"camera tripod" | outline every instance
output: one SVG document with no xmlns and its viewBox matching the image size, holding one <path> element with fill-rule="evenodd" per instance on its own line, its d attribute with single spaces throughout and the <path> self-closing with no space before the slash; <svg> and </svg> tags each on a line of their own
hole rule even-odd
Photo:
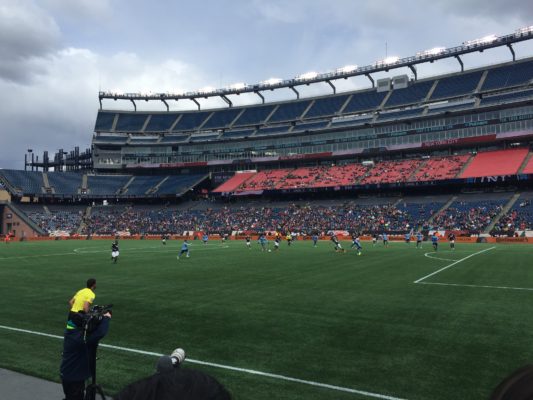
<svg viewBox="0 0 533 400">
<path fill-rule="evenodd" d="M 92 378 L 92 382 L 86 387 L 85 396 L 84 400 L 96 400 L 97 393 L 99 395 L 101 400 L 106 400 L 106 397 L 101 386 L 96 383 L 96 359 L 97 361 L 96 354 L 97 346 L 93 349 L 89 349 L 89 358 L 90 362 L 89 362 Z"/>
</svg>

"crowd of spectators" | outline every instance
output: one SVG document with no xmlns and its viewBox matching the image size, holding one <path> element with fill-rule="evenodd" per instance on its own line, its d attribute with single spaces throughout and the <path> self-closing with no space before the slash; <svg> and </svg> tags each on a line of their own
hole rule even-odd
<svg viewBox="0 0 533 400">
<path fill-rule="evenodd" d="M 495 226 L 492 232 L 495 235 L 505 235 L 512 236 L 516 231 L 531 230 L 533 229 L 533 205 L 530 199 L 523 200 L 519 200 L 509 212 L 501 218 Z"/>
<path fill-rule="evenodd" d="M 507 200 L 491 200 L 489 201 L 467 202 L 462 201 L 454 203 L 445 210 L 436 214 L 433 220 L 433 226 L 443 230 L 463 231 L 472 234 L 478 234 L 483 232 L 491 223 L 496 216 L 500 214 Z"/>
<path fill-rule="evenodd" d="M 60 231 L 69 233 L 70 234 L 75 234 L 79 228 L 84 214 L 78 210 L 69 211 L 65 210 L 58 210 L 49 212 L 33 210 L 27 213 L 30 218 L 42 229 L 49 234 Z"/>
<path fill-rule="evenodd" d="M 182 233 L 188 231 L 202 231 L 212 233 L 222 233 L 241 232 L 256 233 L 266 231 L 289 231 L 300 234 L 309 234 L 313 232 L 326 232 L 330 230 L 344 230 L 352 232 L 403 232 L 421 226 L 426 221 L 418 220 L 410 215 L 408 211 L 389 204 L 375 205 L 360 205 L 350 202 L 336 206 L 306 205 L 293 205 L 286 207 L 226 207 L 202 210 L 181 210 L 170 208 L 159 208 L 147 209 L 131 207 L 120 208 L 104 207 L 93 211 L 86 223 L 85 233 L 98 234 L 113 234 L 117 232 L 128 232 L 132 234 L 149 234 Z"/>
</svg>

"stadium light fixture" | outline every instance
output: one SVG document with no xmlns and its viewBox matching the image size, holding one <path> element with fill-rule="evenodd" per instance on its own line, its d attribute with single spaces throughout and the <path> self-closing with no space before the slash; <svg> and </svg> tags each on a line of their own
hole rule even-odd
<svg viewBox="0 0 533 400">
<path fill-rule="evenodd" d="M 496 40 L 497 40 L 497 36 L 493 34 L 491 34 L 478 39 L 471 40 L 463 42 L 464 47 L 465 46 L 472 46 L 482 44 L 487 44 L 491 43 Z"/>
<path fill-rule="evenodd" d="M 267 80 L 261 82 L 261 84 L 268 85 L 274 85 L 278 84 L 282 82 L 282 79 L 278 78 L 271 78 Z"/>
<path fill-rule="evenodd" d="M 337 68 L 335 72 L 340 73 L 350 73 L 358 69 L 358 66 L 356 65 L 346 65 L 346 66 L 339 68 Z"/>
<path fill-rule="evenodd" d="M 438 55 L 445 51 L 447 49 L 444 47 L 436 47 L 431 49 L 416 53 L 416 56 L 419 57 L 433 56 Z"/>
<path fill-rule="evenodd" d="M 313 71 L 298 75 L 295 79 L 299 81 L 311 80 L 317 77 L 318 75 L 318 73 Z"/>
<path fill-rule="evenodd" d="M 395 63 L 399 61 L 399 57 L 397 56 L 390 56 L 386 58 L 381 60 L 376 61 L 376 66 L 390 65 Z"/>
<path fill-rule="evenodd" d="M 234 90 L 241 90 L 245 88 L 246 88 L 247 85 L 245 83 L 239 82 L 241 83 L 237 83 L 230 85 L 230 88 Z"/>
<path fill-rule="evenodd" d="M 216 91 L 216 88 L 209 86 L 202 88 L 198 90 L 198 93 L 212 93 Z"/>
</svg>

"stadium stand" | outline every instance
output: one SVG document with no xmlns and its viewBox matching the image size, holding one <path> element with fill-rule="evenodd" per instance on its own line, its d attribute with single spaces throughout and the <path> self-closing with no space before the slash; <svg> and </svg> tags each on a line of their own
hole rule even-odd
<svg viewBox="0 0 533 400">
<path fill-rule="evenodd" d="M 450 179 L 455 178 L 467 162 L 471 155 L 462 155 L 460 156 L 434 157 L 428 159 L 427 162 L 423 163 L 413 176 L 413 181 L 426 181 Z"/>
<path fill-rule="evenodd" d="M 463 178 L 492 176 L 516 174 L 521 165 L 528 153 L 528 149 L 523 148 L 519 149 L 504 150 L 478 153 L 459 177 Z"/>
<path fill-rule="evenodd" d="M 431 97 L 432 100 L 455 97 L 465 95 L 473 92 L 479 84 L 483 71 L 476 71 L 473 72 L 455 75 L 439 79 L 436 87 Z"/>
<path fill-rule="evenodd" d="M 421 164 L 423 160 L 417 159 L 411 160 L 387 161 L 378 162 L 359 183 L 364 184 L 371 184 L 394 183 L 407 182 L 410 176 Z"/>
<path fill-rule="evenodd" d="M 213 190 L 213 193 L 222 193 L 233 192 L 247 180 L 251 177 L 255 175 L 255 172 L 243 172 L 241 173 L 237 173 L 231 178 Z"/>
<path fill-rule="evenodd" d="M 311 100 L 304 100 L 297 102 L 283 103 L 279 105 L 279 106 L 274 113 L 270 118 L 268 122 L 270 123 L 290 121 L 300 119 L 303 113 L 311 103 Z"/>
<path fill-rule="evenodd" d="M 120 113 L 116 125 L 115 130 L 121 132 L 141 131 L 149 115 L 150 114 L 124 113 Z"/>
<path fill-rule="evenodd" d="M 31 195 L 43 193 L 44 182 L 42 172 L 26 171 L 4 169 L 0 169 L 0 175 L 8 185 L 7 186 L 13 188 L 14 192 L 18 194 Z"/>
<path fill-rule="evenodd" d="M 72 195 L 77 194 L 82 184 L 82 175 L 78 173 L 70 172 L 48 172 L 47 175 L 50 186 L 53 190 L 54 194 L 68 195 Z"/>
<path fill-rule="evenodd" d="M 533 61 L 525 61 L 496 68 L 490 69 L 481 89 L 484 91 L 492 90 L 515 86 L 530 83 L 533 78 Z"/>
<path fill-rule="evenodd" d="M 310 108 L 305 115 L 305 119 L 318 117 L 331 116 L 335 115 L 339 113 L 341 108 L 345 103 L 349 96 L 350 95 L 341 95 L 333 97 L 321 98 L 315 100 Z"/>
<path fill-rule="evenodd" d="M 87 175 L 88 187 L 88 193 L 92 195 L 99 196 L 113 196 L 118 193 L 121 188 L 130 180 L 131 176 L 103 176 Z"/>
<path fill-rule="evenodd" d="M 234 125 L 235 126 L 260 125 L 266 122 L 269 115 L 271 114 L 275 107 L 274 105 L 268 105 L 264 106 L 260 106 L 245 108 L 244 111 L 235 122 Z"/>
<path fill-rule="evenodd" d="M 408 105 L 421 102 L 425 99 L 434 83 L 434 80 L 411 84 L 408 88 L 396 89 L 393 90 L 384 107 L 396 107 L 404 105 Z"/>
</svg>

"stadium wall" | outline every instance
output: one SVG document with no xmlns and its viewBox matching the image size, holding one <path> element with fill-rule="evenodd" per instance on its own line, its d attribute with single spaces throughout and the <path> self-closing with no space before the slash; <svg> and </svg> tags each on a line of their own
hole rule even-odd
<svg viewBox="0 0 533 400">
<path fill-rule="evenodd" d="M 18 211 L 14 209 L 8 204 L 3 204 L 0 210 L 1 216 L 0 220 L 1 226 L 1 233 L 5 235 L 6 233 L 11 232 L 14 238 L 19 239 L 32 239 L 40 236 L 39 232 L 29 225 L 23 217 Z"/>
</svg>

